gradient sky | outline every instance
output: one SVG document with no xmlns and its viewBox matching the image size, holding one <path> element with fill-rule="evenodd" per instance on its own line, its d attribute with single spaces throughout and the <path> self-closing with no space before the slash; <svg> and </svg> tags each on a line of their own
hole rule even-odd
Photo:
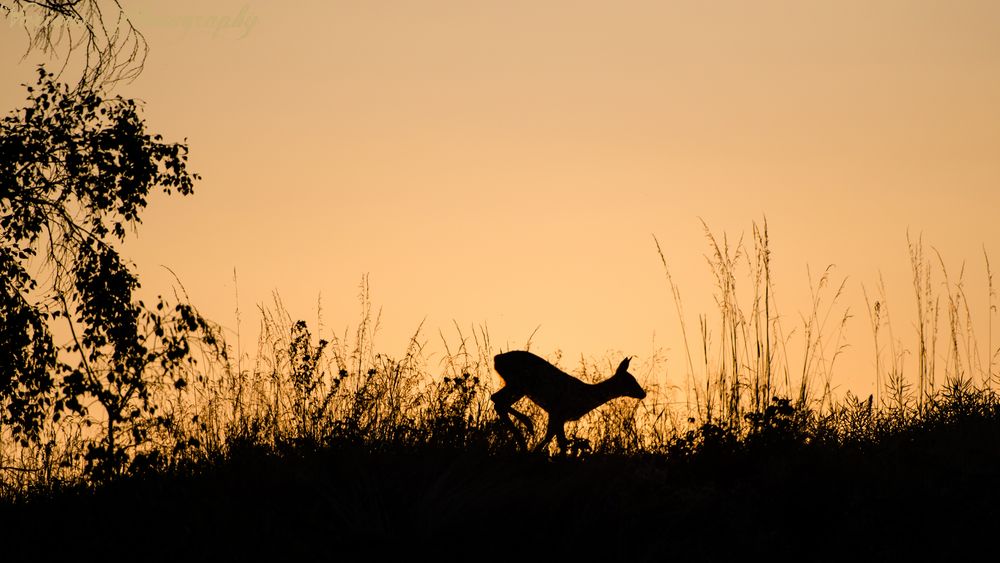
<svg viewBox="0 0 1000 563">
<path fill-rule="evenodd" d="M 667 383 L 679 384 L 686 368 L 675 313 L 652 237 L 660 239 L 693 328 L 699 313 L 715 314 L 701 220 L 735 241 L 766 213 L 770 226 L 777 295 L 788 330 L 808 307 L 807 265 L 816 273 L 831 263 L 848 282 L 841 303 L 854 313 L 835 383 L 867 394 L 873 382 L 871 335 L 861 291 L 885 277 L 897 337 L 913 348 L 906 229 L 938 249 L 955 276 L 966 260 L 966 288 L 983 335 L 986 317 L 983 247 L 1000 263 L 1000 3 L 992 1 L 620 1 L 335 1 L 286 3 L 226 1 L 122 2 L 151 45 L 141 78 L 116 92 L 144 100 L 148 126 L 172 140 L 189 139 L 192 168 L 204 176 L 192 198 L 153 198 L 138 236 L 127 248 L 149 293 L 170 292 L 172 268 L 204 314 L 234 330 L 236 301 L 232 270 L 237 269 L 245 338 L 255 330 L 257 307 L 277 291 L 293 316 L 314 321 L 321 294 L 326 335 L 358 322 L 358 281 L 368 272 L 375 304 L 383 308 L 382 351 L 399 356 L 422 318 L 433 346 L 439 330 L 486 325 L 495 346 L 519 348 L 540 324 L 531 349 L 548 356 L 559 348 L 570 358 L 613 350 L 642 357 L 665 347 Z M 39 55 L 20 60 L 26 44 L 17 30 L 0 27 L 0 108 L 20 107 Z"/>
</svg>

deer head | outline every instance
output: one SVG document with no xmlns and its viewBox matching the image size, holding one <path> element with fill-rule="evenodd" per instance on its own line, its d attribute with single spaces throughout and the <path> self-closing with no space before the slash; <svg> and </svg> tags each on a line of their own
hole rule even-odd
<svg viewBox="0 0 1000 563">
<path fill-rule="evenodd" d="M 633 375 L 628 372 L 630 357 L 626 357 L 619 365 L 613 377 L 622 390 L 624 396 L 642 400 L 646 397 L 646 393 L 641 387 Z"/>
</svg>

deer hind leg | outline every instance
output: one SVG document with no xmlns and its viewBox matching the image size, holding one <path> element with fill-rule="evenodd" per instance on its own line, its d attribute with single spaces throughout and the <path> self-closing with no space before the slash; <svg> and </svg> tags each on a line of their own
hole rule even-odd
<svg viewBox="0 0 1000 563">
<path fill-rule="evenodd" d="M 568 450 L 569 442 L 565 434 L 564 423 L 562 423 L 557 426 L 556 432 L 556 436 L 557 442 L 561 452 L 565 454 Z"/>
<path fill-rule="evenodd" d="M 535 446 L 534 451 L 542 451 L 555 436 L 561 452 L 565 452 L 568 445 L 568 441 L 565 435 L 564 428 L 564 422 L 556 420 L 550 415 L 547 426 L 546 433 L 542 440 Z"/>
<path fill-rule="evenodd" d="M 512 387 L 505 386 L 491 396 L 494 407 L 502 424 L 513 434 L 515 439 L 522 450 L 527 449 L 527 445 L 525 437 L 511 420 L 510 415 L 513 415 L 528 428 L 529 433 L 533 434 L 534 430 L 531 419 L 525 415 L 512 408 L 513 404 L 522 398 L 525 394 Z"/>
</svg>

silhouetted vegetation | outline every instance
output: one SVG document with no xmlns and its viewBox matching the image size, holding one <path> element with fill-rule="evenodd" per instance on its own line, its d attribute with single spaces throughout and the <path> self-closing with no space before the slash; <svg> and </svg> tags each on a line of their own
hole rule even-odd
<svg viewBox="0 0 1000 563">
<path fill-rule="evenodd" d="M 147 132 L 134 101 L 120 98 L 106 99 L 94 91 L 70 89 L 40 67 L 36 86 L 29 86 L 28 106 L 0 121 L 0 363 L 6 372 L 0 377 L 3 435 L 23 451 L 40 448 L 49 474 L 58 442 L 76 444 L 57 465 L 66 466 L 81 462 L 88 479 L 104 480 L 120 472 L 127 464 L 152 454 L 149 432 L 159 419 L 152 393 L 157 386 L 184 387 L 180 366 L 189 359 L 189 337 L 208 326 L 187 303 L 170 305 L 162 299 L 152 308 L 132 297 L 140 282 L 117 250 L 129 227 L 137 224 L 153 189 L 190 195 L 197 176 L 186 171 L 187 148 Z M 74 428 L 76 439 L 58 433 L 64 428 Z M 5 447 L 0 460 L 10 455 Z M 92 418 L 100 410 L 101 420 Z"/>
<path fill-rule="evenodd" d="M 630 367 L 649 394 L 641 401 L 616 399 L 568 426 L 565 452 L 525 454 L 496 416 L 489 396 L 501 385 L 493 371 L 496 352 L 485 329 L 442 337 L 440 355 L 430 352 L 421 326 L 400 355 L 388 355 L 376 346 L 379 318 L 373 314 L 366 278 L 361 281 L 359 323 L 341 336 L 318 337 L 276 300 L 262 309 L 256 354 L 246 354 L 184 299 L 147 306 L 133 297 L 139 281 L 117 250 L 155 188 L 190 194 L 195 176 L 186 170 L 186 147 L 147 133 L 134 102 L 72 91 L 41 70 L 27 108 L 4 119 L 0 139 L 0 322 L 0 527 L 8 536 L 4 553 L 36 553 L 44 541 L 47 553 L 79 554 L 82 546 L 111 546 L 123 553 L 146 553 L 153 543 L 162 556 L 219 557 L 385 555 L 399 550 L 473 559 L 525 554 L 658 560 L 677 555 L 715 559 L 754 556 L 818 560 L 963 553 L 994 526 L 1000 459 L 1000 403 L 994 389 L 992 338 L 980 359 L 961 282 L 947 287 L 943 310 L 919 241 L 910 244 L 919 321 L 916 382 L 903 376 L 903 342 L 893 339 L 884 290 L 870 306 L 878 392 L 867 398 L 833 396 L 831 381 L 847 315 L 836 303 L 841 290 L 829 268 L 811 286 L 813 301 L 798 331 L 788 329 L 774 304 L 767 225 L 755 226 L 751 249 L 708 234 L 719 311 L 699 317 L 699 340 L 690 346 L 679 290 L 666 270 L 686 348 L 684 383 L 671 388 L 659 379 L 663 358 L 645 358 Z M 573 375 L 590 383 L 615 370 L 618 354 L 597 360 L 581 358 Z M 520 411 L 542 429 L 543 411 L 522 401 Z M 737 287 L 745 267 L 750 286 Z"/>
<path fill-rule="evenodd" d="M 71 65 L 79 68 L 79 79 L 74 88 L 80 91 L 95 90 L 114 86 L 118 81 L 130 81 L 137 77 L 143 69 L 148 49 L 145 37 L 133 24 L 129 16 L 117 0 L 11 0 L 0 3 L 0 16 L 12 28 L 20 28 L 27 42 L 26 51 L 36 50 L 43 54 L 62 57 L 62 70 Z"/>
</svg>

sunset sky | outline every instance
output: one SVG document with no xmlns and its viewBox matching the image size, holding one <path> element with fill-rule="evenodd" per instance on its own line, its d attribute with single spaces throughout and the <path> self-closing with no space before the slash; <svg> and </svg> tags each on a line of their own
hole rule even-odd
<svg viewBox="0 0 1000 563">
<path fill-rule="evenodd" d="M 697 332 L 698 314 L 716 315 L 704 228 L 750 243 L 752 221 L 769 220 L 777 300 L 789 331 L 809 307 L 807 265 L 816 278 L 829 263 L 847 283 L 837 311 L 852 311 L 834 383 L 867 395 L 873 384 L 872 337 L 862 295 L 884 276 L 896 337 L 913 349 L 913 299 L 905 233 L 940 251 L 954 283 L 965 261 L 965 287 L 983 344 L 987 335 L 985 249 L 997 270 L 1000 262 L 1000 1 L 493 1 L 156 2 L 123 0 L 123 5 L 151 46 L 143 74 L 115 93 L 143 100 L 148 126 L 171 140 L 189 140 L 192 168 L 203 176 L 193 197 L 154 197 L 125 253 L 135 262 L 147 293 L 170 293 L 174 270 L 202 314 L 235 330 L 235 268 L 246 349 L 252 347 L 258 304 L 268 304 L 276 290 L 292 315 L 314 324 L 321 295 L 325 336 L 358 322 L 358 282 L 369 274 L 374 305 L 383 309 L 379 349 L 398 356 L 423 318 L 431 349 L 439 342 L 438 332 L 485 326 L 497 348 L 520 348 L 539 325 L 531 350 L 546 356 L 562 349 L 566 369 L 581 355 L 601 357 L 610 350 L 643 358 L 662 347 L 668 360 L 656 376 L 678 385 L 686 370 L 674 305 L 653 240 L 657 236 L 683 297 L 689 332 Z M 22 59 L 27 43 L 18 28 L 0 28 L 0 109 L 21 108 L 41 54 Z"/>
</svg>

